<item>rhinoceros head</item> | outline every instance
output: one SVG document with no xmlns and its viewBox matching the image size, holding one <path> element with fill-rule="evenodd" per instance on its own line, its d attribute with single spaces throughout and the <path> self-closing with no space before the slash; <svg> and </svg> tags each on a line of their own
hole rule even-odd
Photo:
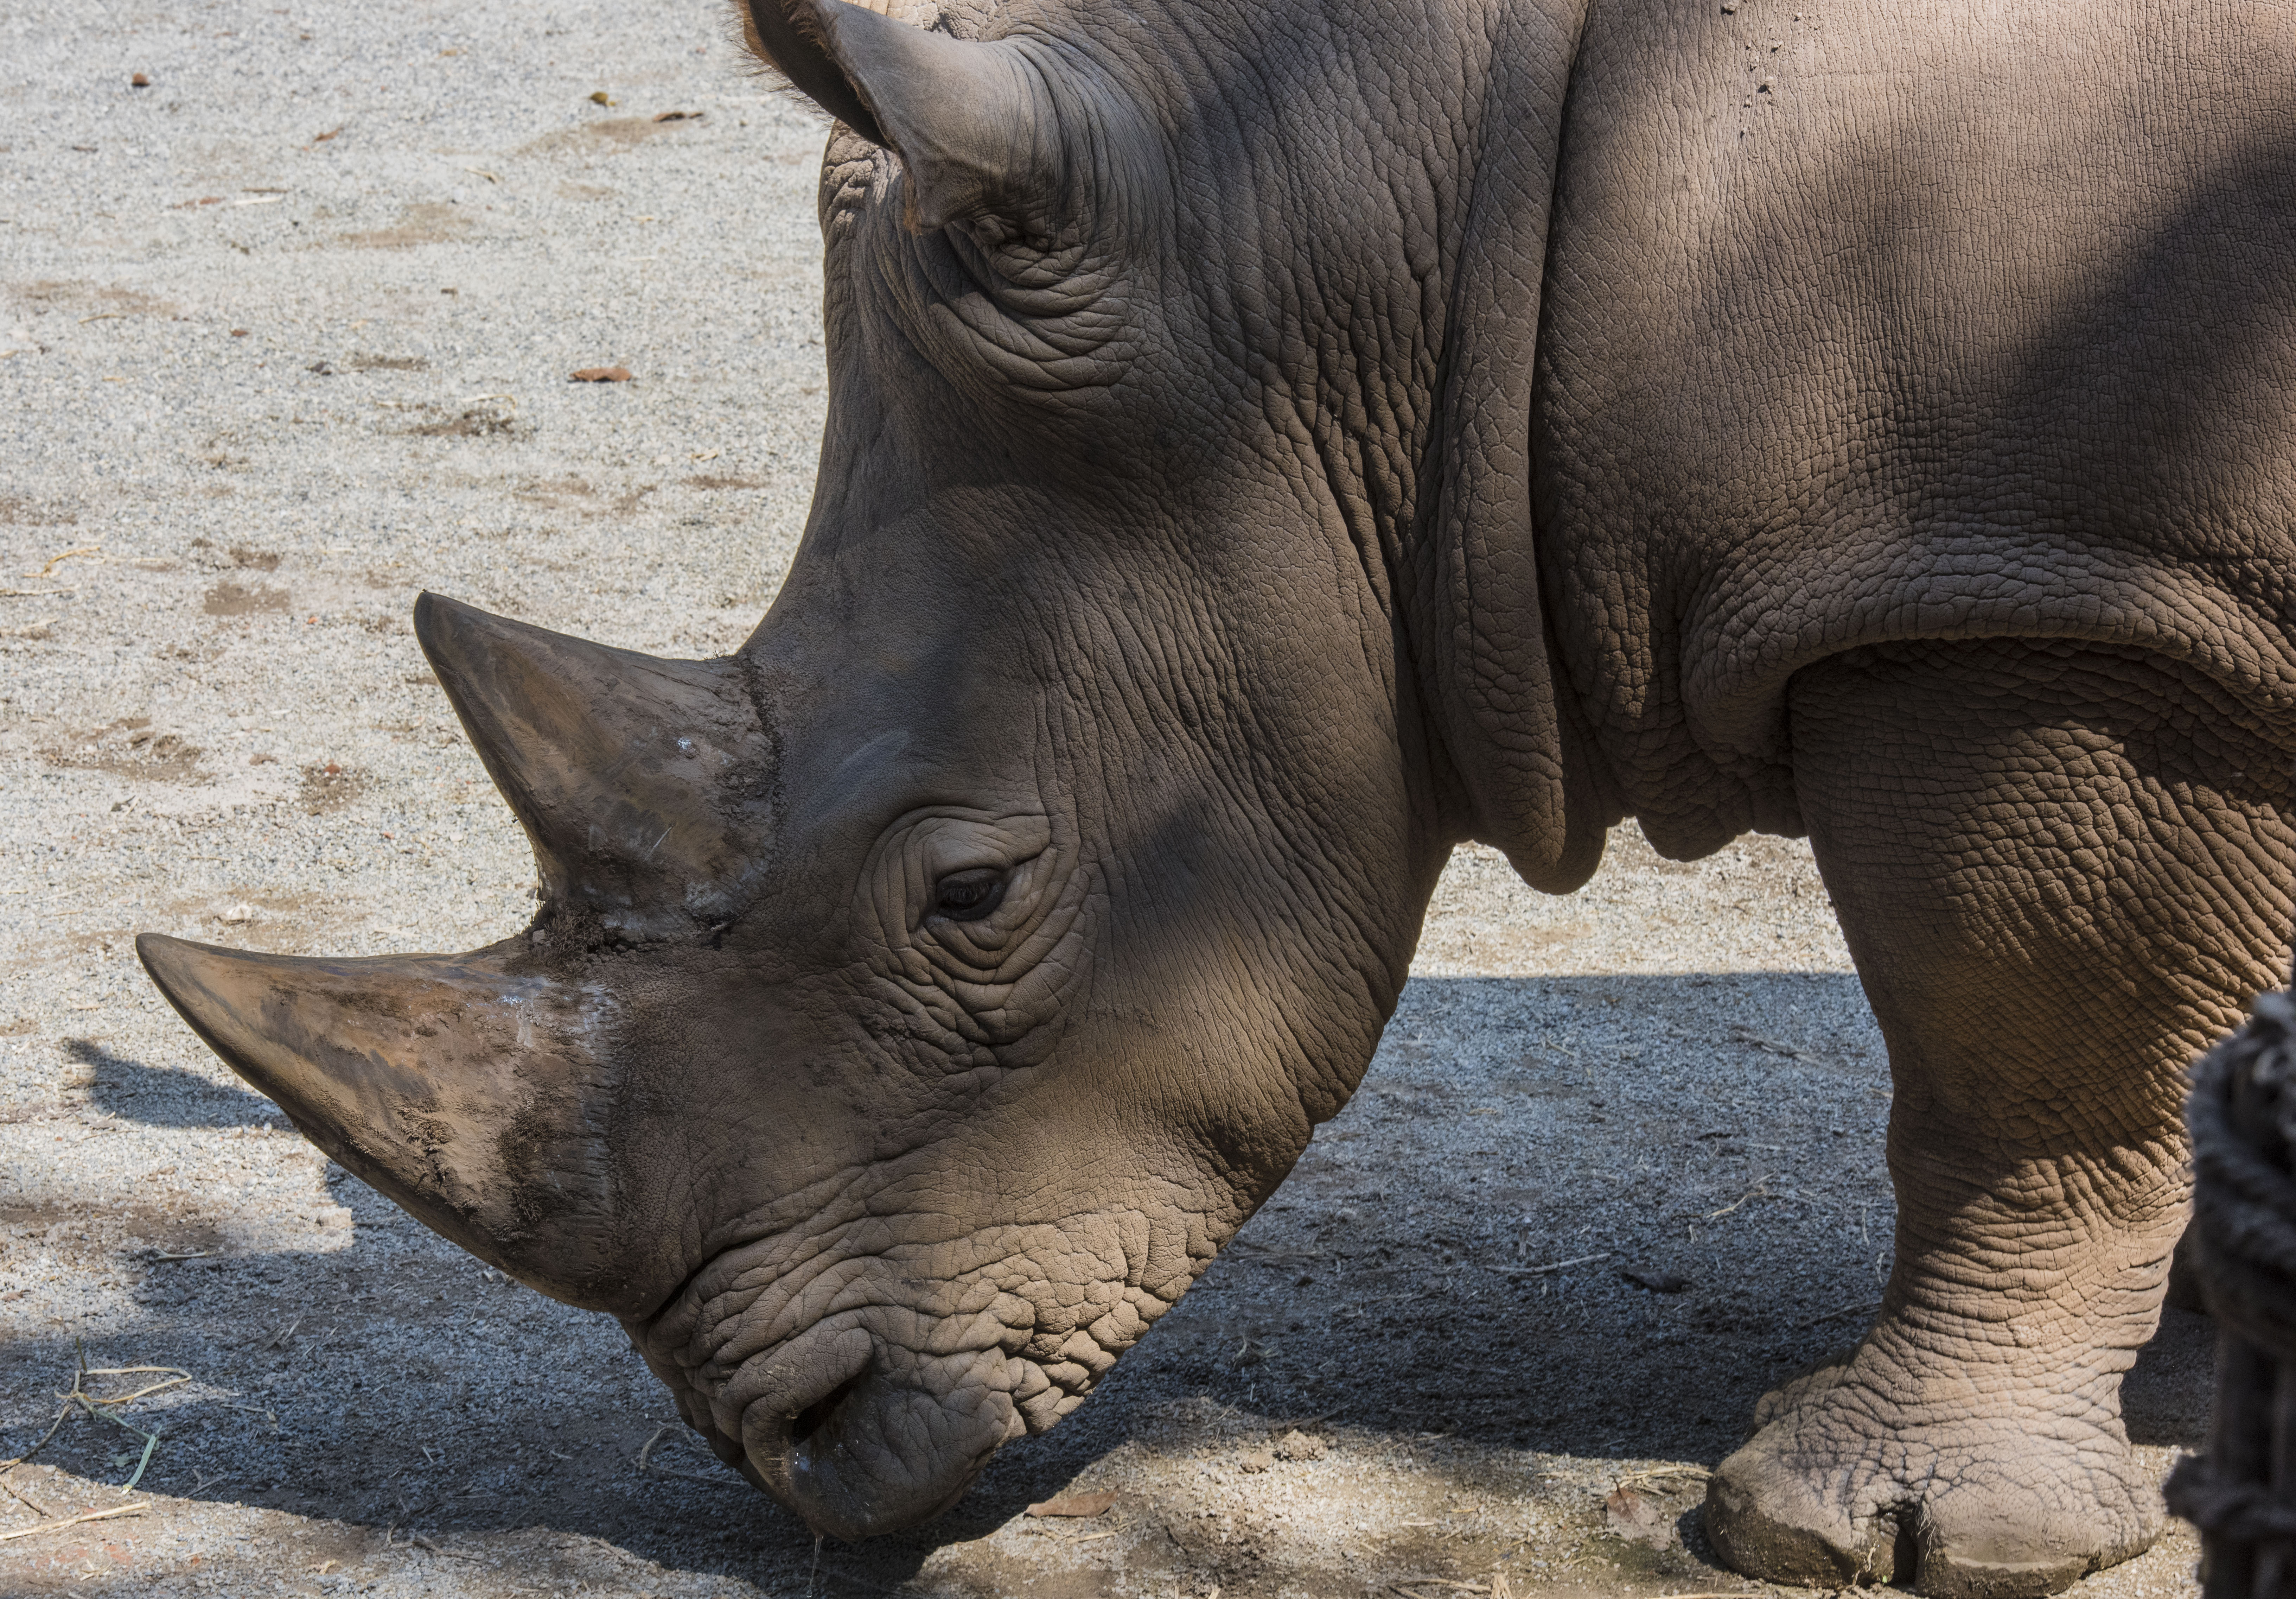
<svg viewBox="0 0 2296 1599">
<path fill-rule="evenodd" d="M 832 405 L 816 496 L 801 551 L 767 618 L 736 655 L 661 661 L 543 631 L 426 595 L 415 608 L 420 641 L 537 856 L 541 909 L 527 933 L 473 953 L 338 960 L 255 956 L 147 935 L 146 967 L 201 1037 L 332 1155 L 428 1224 L 542 1292 L 615 1315 L 717 1452 L 821 1531 L 850 1537 L 906 1526 L 953 1503 L 998 1445 L 1062 1417 L 1178 1297 L 1354 1088 L 1396 995 L 1447 843 L 1432 758 L 1408 708 L 1385 576 L 1320 460 L 1306 397 L 1280 392 L 1262 264 L 1207 257 L 1202 213 L 1227 202 L 1174 162 L 1124 63 L 1132 46 L 1111 12 L 1097 54 L 1036 30 L 968 41 L 831 0 L 756 0 L 756 41 L 794 83 L 841 118 L 824 168 Z"/>
</svg>

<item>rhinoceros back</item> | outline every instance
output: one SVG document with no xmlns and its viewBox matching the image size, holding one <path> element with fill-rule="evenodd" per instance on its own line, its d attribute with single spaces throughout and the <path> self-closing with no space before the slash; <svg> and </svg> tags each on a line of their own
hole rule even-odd
<svg viewBox="0 0 2296 1599">
<path fill-rule="evenodd" d="M 1595 7 L 1574 70 L 1540 326 L 1534 505 L 1544 599 L 1571 684 L 1628 809 L 1670 853 L 1700 853 L 1750 826 L 1795 826 L 1784 712 L 1788 680 L 1802 666 L 1855 647 L 1915 639 L 2065 638 L 2152 651 L 2203 673 L 2296 742 L 2296 12 L 2243 4 L 2105 8 L 2033 1 L 1942 11 L 1864 3 L 1796 13 L 1781 0 L 1739 5 Z"/>
</svg>

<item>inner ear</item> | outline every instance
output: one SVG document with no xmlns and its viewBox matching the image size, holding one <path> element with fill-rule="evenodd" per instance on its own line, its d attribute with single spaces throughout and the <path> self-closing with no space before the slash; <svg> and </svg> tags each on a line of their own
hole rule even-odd
<svg viewBox="0 0 2296 1599">
<path fill-rule="evenodd" d="M 882 146 L 889 144 L 874 118 L 832 55 L 811 5 L 783 4 L 783 0 L 737 0 L 745 46 L 759 60 L 783 75 L 788 82 L 824 111 L 864 137 Z"/>
<path fill-rule="evenodd" d="M 1048 50 L 1004 40 L 962 41 L 840 0 L 746 0 L 753 48 L 814 101 L 859 134 L 899 155 L 907 181 L 906 219 L 914 228 L 936 229 L 960 219 L 996 217 L 1013 219 L 1040 208 L 1058 184 L 1059 129 L 1046 76 L 1054 69 Z"/>
</svg>

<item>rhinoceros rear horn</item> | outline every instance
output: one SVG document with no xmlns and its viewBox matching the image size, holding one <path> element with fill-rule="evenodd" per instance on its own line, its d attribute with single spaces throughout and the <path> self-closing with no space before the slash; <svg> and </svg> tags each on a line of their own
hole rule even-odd
<svg viewBox="0 0 2296 1599">
<path fill-rule="evenodd" d="M 1014 218 L 1045 194 L 1053 181 L 1054 115 L 1043 90 L 1047 62 L 1007 41 L 968 41 L 914 26 L 846 0 L 744 0 L 749 46 L 808 97 L 863 136 L 899 154 L 908 185 L 905 203 L 910 226 L 932 230 L 959 218 L 996 215 Z"/>
<path fill-rule="evenodd" d="M 606 647 L 488 614 L 428 592 L 415 604 L 415 633 L 480 755 L 533 844 L 545 901 L 594 910 L 609 927 L 651 937 L 724 922 L 736 916 L 766 856 L 769 773 L 758 713 L 737 660 L 671 661 Z"/>
</svg>

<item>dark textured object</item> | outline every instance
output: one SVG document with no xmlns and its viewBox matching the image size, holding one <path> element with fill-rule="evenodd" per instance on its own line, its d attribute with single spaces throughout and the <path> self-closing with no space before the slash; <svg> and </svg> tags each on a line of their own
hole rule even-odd
<svg viewBox="0 0 2296 1599">
<path fill-rule="evenodd" d="M 2204 1059 L 2196 1070 L 2189 1109 L 2196 1177 L 2193 1237 L 2202 1291 L 2220 1328 L 2218 1395 L 2207 1452 L 2183 1460 L 2165 1488 L 2169 1508 L 2202 1531 L 2204 1599 L 2296 1599 L 2296 997 L 2276 992 L 2259 998 L 2251 1022 Z"/>
<path fill-rule="evenodd" d="M 1498 847 L 1534 888 L 1571 891 L 1627 816 L 1663 855 L 1694 858 L 1751 829 L 1808 836 L 1891 1055 L 1892 1276 L 1857 1348 L 1775 1389 L 1710 1482 L 1704 1533 L 1737 1569 L 1806 1587 L 1890 1580 L 1956 1599 L 2048 1594 L 2148 1546 L 2165 1515 L 2117 1405 L 2187 1214 L 2182 1108 L 2191 1060 L 2288 974 L 2296 847 L 2296 37 L 2272 8 L 2215 0 L 2155 8 L 2018 0 L 1951 16 L 1869 0 L 1792 21 L 1638 0 L 751 0 L 752 47 L 835 117 L 819 186 L 830 416 L 805 540 L 766 620 L 730 658 L 658 662 L 425 599 L 416 626 L 441 683 L 537 852 L 542 905 L 523 936 L 469 954 L 303 961 L 146 939 L 152 974 L 204 1037 L 343 1163 L 504 1271 L 621 1322 L 712 1449 L 825 1534 L 894 1532 L 952 1504 L 996 1449 L 1070 1413 L 1201 1272 L 1355 1090 L 1394 1008 L 1443 859 L 1464 838 Z"/>
</svg>

